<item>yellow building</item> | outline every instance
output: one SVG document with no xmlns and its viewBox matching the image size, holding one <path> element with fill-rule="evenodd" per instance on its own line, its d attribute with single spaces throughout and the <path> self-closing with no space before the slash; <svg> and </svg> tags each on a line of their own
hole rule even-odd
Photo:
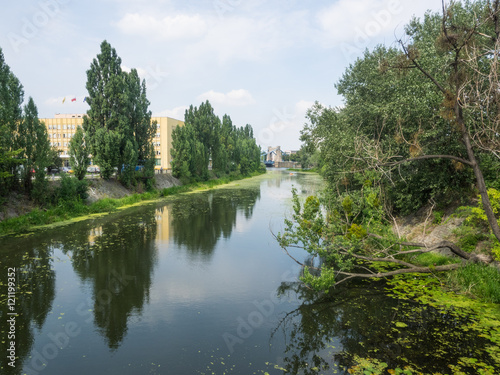
<svg viewBox="0 0 500 375">
<path fill-rule="evenodd" d="M 83 125 L 83 114 L 56 114 L 54 118 L 47 118 L 39 119 L 46 124 L 49 137 L 50 145 L 60 150 L 60 155 L 63 161 L 64 166 L 69 166 L 69 143 L 76 131 L 78 127 Z M 161 169 L 165 171 L 171 170 L 171 155 L 170 151 L 172 147 L 172 132 L 175 127 L 184 125 L 183 121 L 167 117 L 152 117 L 151 122 L 157 121 L 157 129 L 153 141 L 155 151 L 156 167 L 157 171 Z"/>
</svg>

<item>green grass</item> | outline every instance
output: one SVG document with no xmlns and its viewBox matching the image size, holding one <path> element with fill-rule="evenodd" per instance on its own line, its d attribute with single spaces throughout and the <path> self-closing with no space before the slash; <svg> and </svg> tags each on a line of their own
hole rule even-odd
<svg viewBox="0 0 500 375">
<path fill-rule="evenodd" d="M 448 274 L 448 283 L 461 292 L 474 296 L 485 302 L 494 303 L 500 303 L 500 271 L 497 269 L 491 266 L 480 264 L 471 263 Z"/>
<path fill-rule="evenodd" d="M 423 253 L 408 259 L 413 263 L 417 265 L 425 267 L 434 266 L 440 266 L 450 264 L 457 263 L 457 259 L 451 257 L 445 256 L 441 254 L 432 252 Z"/>
</svg>

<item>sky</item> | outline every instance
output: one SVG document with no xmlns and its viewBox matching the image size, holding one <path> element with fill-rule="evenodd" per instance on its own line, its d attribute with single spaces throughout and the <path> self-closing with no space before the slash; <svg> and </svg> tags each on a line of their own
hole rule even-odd
<svg viewBox="0 0 500 375">
<path fill-rule="evenodd" d="M 147 94 L 153 116 L 167 116 L 183 120 L 185 110 L 191 105 L 197 106 L 209 99 L 217 116 L 229 115 L 236 126 L 252 125 L 257 142 L 261 147 L 280 146 L 284 150 L 300 149 L 300 131 L 306 122 L 305 113 L 317 100 L 325 106 L 337 107 L 343 103 L 334 86 L 349 66 L 367 50 L 379 44 L 394 46 L 396 38 L 404 37 L 404 27 L 413 16 L 421 18 L 427 10 L 440 12 L 441 0 L 317 0 L 313 1 L 279 0 L 210 0 L 204 1 L 172 0 L 17 0 L 2 3 L 0 30 L 0 46 L 8 65 L 24 86 L 26 101 L 31 95 L 37 105 L 40 118 L 51 118 L 58 113 L 85 113 L 89 106 L 82 101 L 86 95 L 86 72 L 99 52 L 102 41 L 107 40 L 122 59 L 122 70 L 136 69 L 147 84 Z"/>
</svg>

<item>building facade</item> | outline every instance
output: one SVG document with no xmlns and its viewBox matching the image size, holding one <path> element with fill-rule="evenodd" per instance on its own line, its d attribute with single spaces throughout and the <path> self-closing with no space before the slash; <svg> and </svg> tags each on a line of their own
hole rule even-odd
<svg viewBox="0 0 500 375">
<path fill-rule="evenodd" d="M 48 132 L 49 139 L 51 146 L 59 150 L 64 166 L 69 167 L 69 142 L 74 135 L 77 128 L 82 126 L 84 114 L 57 114 L 52 118 L 41 118 L 40 121 L 44 122 Z M 171 165 L 172 131 L 178 126 L 184 126 L 183 121 L 167 117 L 152 117 L 151 121 L 157 123 L 157 129 L 152 141 L 154 145 L 155 155 L 155 169 L 167 171 L 171 169 Z"/>
</svg>

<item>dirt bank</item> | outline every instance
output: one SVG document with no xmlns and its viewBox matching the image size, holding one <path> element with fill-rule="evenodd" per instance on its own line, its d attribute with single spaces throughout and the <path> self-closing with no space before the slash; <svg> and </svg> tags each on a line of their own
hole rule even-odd
<svg viewBox="0 0 500 375">
<path fill-rule="evenodd" d="M 127 189 L 117 181 L 113 179 L 107 181 L 100 179 L 89 179 L 89 187 L 88 192 L 89 196 L 86 202 L 91 203 L 104 198 L 114 198 L 112 199 L 122 198 L 129 195 L 143 191 L 137 190 Z M 0 203 L 0 221 L 26 214 L 37 207 L 26 195 L 13 192 Z M 168 174 L 155 175 L 155 188 L 160 190 L 174 186 L 181 185 L 180 181 Z M 49 184 L 58 184 L 58 180 L 49 182 Z"/>
<path fill-rule="evenodd" d="M 136 193 L 142 193 L 141 189 L 137 190 L 131 190 L 126 188 L 114 179 L 106 180 L 96 179 L 94 180 L 90 180 L 88 193 L 90 197 L 86 200 L 90 203 L 97 201 L 104 198 L 111 198 L 115 199 L 120 198 Z M 174 186 L 181 185 L 180 181 L 169 174 L 164 174 L 160 175 L 155 175 L 155 188 L 160 190 Z"/>
<path fill-rule="evenodd" d="M 460 217 L 453 215 L 457 206 L 446 209 L 439 221 L 435 220 L 431 207 L 425 207 L 413 214 L 402 218 L 396 219 L 393 226 L 394 233 L 400 237 L 412 242 L 424 243 L 428 245 L 436 244 L 444 240 L 455 242 L 457 239 L 454 234 L 455 230 L 460 227 L 465 219 Z M 451 256 L 451 252 L 443 249 L 441 252 Z"/>
</svg>

